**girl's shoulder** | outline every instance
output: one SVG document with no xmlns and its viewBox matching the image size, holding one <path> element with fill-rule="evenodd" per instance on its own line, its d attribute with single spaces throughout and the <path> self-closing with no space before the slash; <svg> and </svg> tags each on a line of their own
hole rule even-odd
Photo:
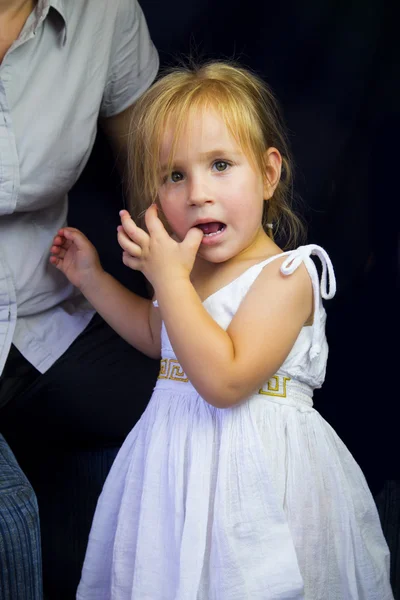
<svg viewBox="0 0 400 600">
<path fill-rule="evenodd" d="M 202 302 L 206 304 L 217 301 L 226 296 L 244 297 L 262 273 L 263 275 L 258 285 L 264 283 L 267 288 L 274 284 L 274 277 L 277 282 L 282 277 L 287 278 L 296 273 L 295 279 L 299 281 L 300 285 L 310 285 L 310 279 L 313 288 L 314 306 L 319 304 L 320 298 L 329 299 L 334 296 L 336 289 L 336 282 L 333 267 L 329 257 L 324 249 L 314 244 L 308 244 L 286 252 L 280 251 L 257 262 L 238 272 L 234 270 L 224 272 L 222 278 L 219 274 L 203 272 L 199 274 L 194 283 L 196 289 Z M 320 282 L 318 272 L 312 256 L 318 258 L 322 266 L 322 273 Z"/>
<path fill-rule="evenodd" d="M 270 264 L 276 262 L 278 271 L 284 276 L 289 276 L 293 274 L 303 265 L 306 269 L 312 282 L 314 293 L 316 293 L 324 299 L 332 299 L 336 292 L 336 279 L 332 263 L 326 251 L 321 247 L 315 244 L 302 245 L 295 249 L 284 252 L 271 256 L 251 267 L 248 270 L 254 269 L 254 278 Z M 318 258 L 322 268 L 321 277 L 320 277 L 312 256 Z"/>
<path fill-rule="evenodd" d="M 292 291 L 299 294 L 300 302 L 312 297 L 313 310 L 311 320 L 323 312 L 322 299 L 331 299 L 336 293 L 336 280 L 331 260 L 324 249 L 314 244 L 310 244 L 288 251 L 278 253 L 250 266 L 235 278 L 212 293 L 202 300 L 206 306 L 214 305 L 222 301 L 226 304 L 232 304 L 232 313 L 236 312 L 244 299 L 251 292 L 251 296 L 257 294 L 263 297 L 266 301 L 276 294 L 283 281 L 289 279 L 293 282 Z M 320 276 L 312 256 L 318 258 L 322 268 Z"/>
</svg>

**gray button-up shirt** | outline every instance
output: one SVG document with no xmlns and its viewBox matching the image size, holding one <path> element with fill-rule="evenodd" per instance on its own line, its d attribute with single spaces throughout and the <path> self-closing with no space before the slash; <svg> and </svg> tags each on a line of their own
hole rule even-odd
<svg viewBox="0 0 400 600">
<path fill-rule="evenodd" d="M 150 39 L 143 13 L 135 0 L 39 0 L 18 38 L 7 52 L 0 67 L 0 375 L 4 367 L 11 343 L 41 372 L 45 372 L 68 347 L 90 320 L 94 311 L 59 271 L 49 264 L 49 251 L 53 237 L 59 228 L 66 224 L 67 194 L 84 168 L 94 143 L 98 116 L 109 117 L 123 111 L 151 84 L 158 70 L 158 55 Z"/>
</svg>

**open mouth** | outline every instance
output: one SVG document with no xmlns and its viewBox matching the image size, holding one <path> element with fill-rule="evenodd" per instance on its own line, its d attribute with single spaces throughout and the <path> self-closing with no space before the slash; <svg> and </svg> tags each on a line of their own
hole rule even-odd
<svg viewBox="0 0 400 600">
<path fill-rule="evenodd" d="M 220 222 L 208 222 L 210 223 L 205 223 L 197 224 L 196 227 L 201 229 L 204 233 L 204 237 L 212 237 L 221 233 L 225 230 L 226 226 L 226 225 Z"/>
</svg>

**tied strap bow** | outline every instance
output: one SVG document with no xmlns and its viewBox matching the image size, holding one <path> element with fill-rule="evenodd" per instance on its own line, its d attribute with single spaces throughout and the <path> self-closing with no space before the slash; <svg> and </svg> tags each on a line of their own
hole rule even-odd
<svg viewBox="0 0 400 600">
<path fill-rule="evenodd" d="M 313 289 L 314 303 L 314 322 L 312 338 L 312 343 L 310 351 L 310 358 L 312 359 L 319 355 L 321 348 L 320 341 L 323 334 L 324 336 L 324 325 L 321 330 L 319 315 L 322 303 L 321 297 L 325 300 L 332 299 L 336 292 L 336 280 L 332 263 L 326 251 L 318 245 L 312 244 L 302 246 L 290 253 L 281 266 L 280 270 L 283 275 L 292 275 L 303 262 L 310 267 L 309 260 L 312 264 L 312 268 L 308 269 L 311 277 Z M 311 255 L 317 256 L 321 262 L 322 270 L 321 280 L 320 282 L 315 265 L 311 259 Z"/>
</svg>

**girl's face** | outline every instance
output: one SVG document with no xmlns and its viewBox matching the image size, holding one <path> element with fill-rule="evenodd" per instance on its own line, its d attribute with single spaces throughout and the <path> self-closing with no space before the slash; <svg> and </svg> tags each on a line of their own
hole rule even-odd
<svg viewBox="0 0 400 600">
<path fill-rule="evenodd" d="M 202 258 L 213 263 L 221 263 L 239 255 L 243 258 L 256 256 L 268 239 L 262 227 L 262 219 L 264 200 L 271 197 L 276 184 L 265 182 L 261 173 L 249 160 L 230 134 L 224 122 L 214 110 L 204 110 L 192 117 L 185 127 L 176 147 L 172 170 L 168 173 L 168 161 L 174 133 L 173 127 L 168 128 L 162 141 L 160 156 L 161 171 L 159 191 L 158 195 L 162 210 L 172 230 L 180 240 L 184 239 L 189 229 L 193 227 L 200 227 L 205 233 L 198 253 Z M 280 154 L 271 147 L 267 152 L 266 160 L 280 171 Z"/>
</svg>

